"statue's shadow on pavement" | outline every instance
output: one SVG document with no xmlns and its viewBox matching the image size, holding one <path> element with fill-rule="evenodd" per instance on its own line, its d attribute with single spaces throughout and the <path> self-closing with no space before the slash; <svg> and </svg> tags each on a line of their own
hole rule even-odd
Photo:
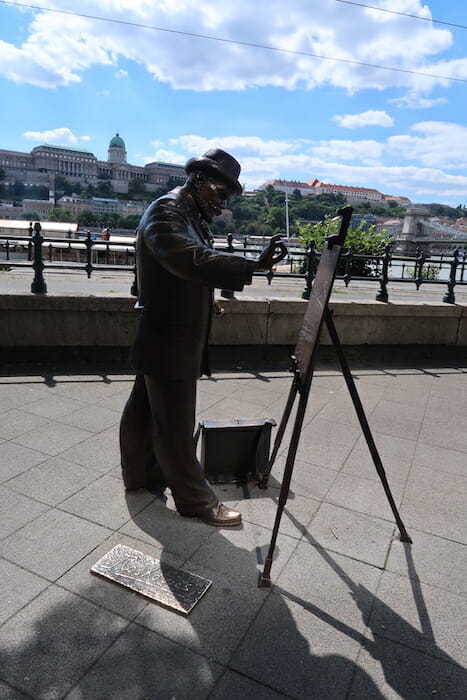
<svg viewBox="0 0 467 700">
<path fill-rule="evenodd" d="M 0 695 L 13 698 L 27 697 L 114 700 L 167 697 L 233 700 L 248 698 L 275 700 L 280 697 L 373 700 L 396 696 L 409 700 L 431 698 L 435 689 L 439 698 L 462 698 L 466 685 L 466 673 L 434 641 L 429 614 L 408 545 L 404 545 L 421 629 L 416 629 L 383 602 L 354 574 L 350 577 L 351 560 L 329 554 L 308 532 L 300 545 L 331 578 L 330 597 L 346 591 L 350 596 L 344 614 L 337 616 L 322 599 L 306 592 L 305 578 L 297 585 L 285 576 L 270 589 L 257 589 L 257 563 L 251 525 L 234 531 L 217 530 L 197 521 L 181 518 L 157 498 L 145 508 L 132 502 L 133 517 L 122 530 L 147 553 L 155 551 L 150 542 L 161 547 L 160 560 L 212 578 L 212 587 L 187 618 L 177 615 L 88 572 L 94 557 L 89 554 L 79 573 L 69 572 L 41 592 L 1 627 L 0 652 Z M 379 624 L 383 615 L 386 624 L 403 640 L 410 638 L 415 641 L 409 646 L 384 636 Z M 294 554 L 283 568 L 283 573 L 302 563 L 293 560 Z M 307 571 L 306 578 L 318 577 L 318 566 Z M 286 545 L 279 541 L 282 556 L 287 555 Z M 287 510 L 284 517 L 294 518 Z"/>
<path fill-rule="evenodd" d="M 382 687 L 391 688 L 402 698 L 429 698 L 435 690 L 442 697 L 456 698 L 467 680 L 465 670 L 437 645 L 409 545 L 398 543 L 405 550 L 412 594 L 419 615 L 420 629 L 416 628 L 380 599 L 363 582 L 353 579 L 343 568 L 345 558 L 332 556 L 305 530 L 302 547 L 309 546 L 315 559 L 321 559 L 329 569 L 337 584 L 344 584 L 359 614 L 350 625 L 345 615 L 342 619 L 300 594 L 300 584 L 288 586 L 287 579 L 269 589 L 258 589 L 257 582 L 262 562 L 258 552 L 265 556 L 269 545 L 270 531 L 247 522 L 244 527 L 230 530 L 212 528 L 194 519 L 184 519 L 158 499 L 133 517 L 134 522 L 162 547 L 161 560 L 173 564 L 175 556 L 187 555 L 180 568 L 211 578 L 213 586 L 188 616 L 181 621 L 175 613 L 164 613 L 168 618 L 164 625 L 156 606 L 148 606 L 142 616 L 157 631 L 184 629 L 193 640 L 194 648 L 213 657 L 231 669 L 269 688 L 297 698 L 325 698 L 332 700 L 370 698 L 383 700 L 386 696 Z M 277 491 L 263 491 L 250 484 L 236 486 L 246 491 L 249 497 L 276 499 Z M 292 559 L 280 537 L 275 554 L 277 571 L 284 570 L 284 560 Z M 236 676 L 230 693 L 221 682 L 222 698 L 237 698 L 242 679 Z M 304 529 L 287 507 L 283 513 L 300 532 Z M 345 648 L 348 655 L 328 652 Z M 366 668 L 355 661 L 366 658 Z M 332 640 L 330 644 L 322 643 L 326 637 Z M 374 660 L 380 668 L 376 674 Z"/>
</svg>

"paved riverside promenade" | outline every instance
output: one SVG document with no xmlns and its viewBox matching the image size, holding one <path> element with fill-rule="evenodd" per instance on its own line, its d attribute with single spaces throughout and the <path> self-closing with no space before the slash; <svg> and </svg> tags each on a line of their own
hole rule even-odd
<svg viewBox="0 0 467 700">
<path fill-rule="evenodd" d="M 256 582 L 270 541 L 290 428 L 271 476 L 269 488 L 261 491 L 253 484 L 216 486 L 220 499 L 243 512 L 243 527 L 220 530 L 176 514 L 169 492 L 165 501 L 144 490 L 125 495 L 119 473 L 118 422 L 132 383 L 132 374 L 124 369 L 46 367 L 6 368 L 0 378 L 0 689 L 1 699 L 134 700 L 273 700 L 277 698 L 356 699 L 466 698 L 466 628 L 465 469 L 467 462 L 467 364 L 422 356 L 416 361 L 350 358 L 355 379 L 401 515 L 414 542 L 412 546 L 399 542 L 391 511 L 357 422 L 344 380 L 329 352 L 322 351 L 315 374 L 287 505 L 283 515 L 272 572 L 273 588 L 259 589 Z M 234 356 L 220 365 L 212 378 L 199 381 L 198 415 L 201 419 L 281 417 L 292 379 L 282 363 L 250 364 Z M 113 583 L 92 575 L 89 568 L 118 542 L 211 580 L 213 584 L 188 617 L 183 617 Z"/>
</svg>

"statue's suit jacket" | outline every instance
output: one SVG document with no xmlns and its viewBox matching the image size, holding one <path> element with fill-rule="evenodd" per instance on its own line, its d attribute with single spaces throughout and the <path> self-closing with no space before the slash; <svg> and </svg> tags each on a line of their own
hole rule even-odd
<svg viewBox="0 0 467 700">
<path fill-rule="evenodd" d="M 207 345 L 210 328 L 214 288 L 225 288 L 240 292 L 244 285 L 251 283 L 255 262 L 238 255 L 213 251 L 209 230 L 188 188 L 184 186 L 176 189 L 153 202 L 144 213 L 138 228 L 136 245 L 139 321 L 130 356 L 132 366 L 138 371 L 167 380 L 193 379 L 205 374 L 210 375 L 207 352 Z"/>
</svg>

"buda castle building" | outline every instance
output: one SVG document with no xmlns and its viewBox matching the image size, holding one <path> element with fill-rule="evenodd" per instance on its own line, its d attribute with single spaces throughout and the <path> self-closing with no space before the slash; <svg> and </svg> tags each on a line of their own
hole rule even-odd
<svg viewBox="0 0 467 700">
<path fill-rule="evenodd" d="M 110 140 L 107 161 L 98 160 L 94 154 L 85 150 L 45 144 L 36 147 L 29 153 L 4 150 L 0 150 L 0 166 L 6 173 L 6 180 L 12 182 L 19 180 L 28 185 L 45 185 L 54 190 L 53 180 L 55 175 L 62 175 L 71 182 L 95 185 L 102 179 L 110 180 L 113 190 L 120 194 L 126 194 L 131 180 L 135 178 L 142 180 L 150 193 L 166 185 L 169 178 L 186 179 L 183 165 L 160 162 L 152 162 L 142 166 L 128 164 L 124 140 L 117 134 Z"/>
</svg>

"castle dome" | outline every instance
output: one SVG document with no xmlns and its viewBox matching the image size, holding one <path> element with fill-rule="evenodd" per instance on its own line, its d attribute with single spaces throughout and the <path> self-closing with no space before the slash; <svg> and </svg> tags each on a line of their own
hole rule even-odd
<svg viewBox="0 0 467 700">
<path fill-rule="evenodd" d="M 115 136 L 110 140 L 108 151 L 108 162 L 115 164 L 127 164 L 126 156 L 127 156 L 124 142 L 117 132 Z"/>
<path fill-rule="evenodd" d="M 119 135 L 117 132 L 116 135 L 111 139 L 109 144 L 109 148 L 120 148 L 125 149 L 125 144 L 123 140 Z"/>
</svg>

